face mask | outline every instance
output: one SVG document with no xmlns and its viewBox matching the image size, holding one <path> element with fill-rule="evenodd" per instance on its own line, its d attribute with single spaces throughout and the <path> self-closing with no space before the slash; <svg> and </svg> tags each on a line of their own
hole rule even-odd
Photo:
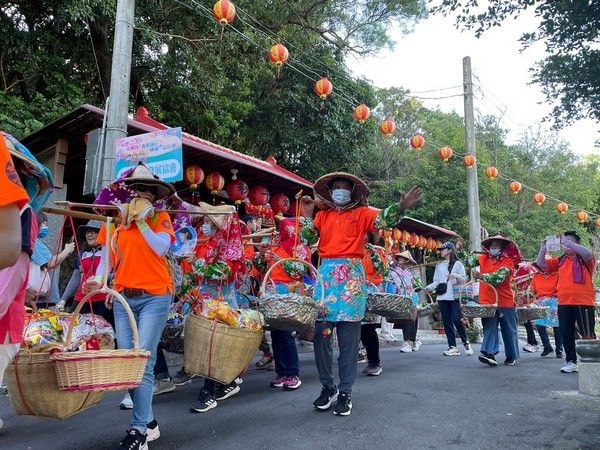
<svg viewBox="0 0 600 450">
<path fill-rule="evenodd" d="M 205 236 L 212 236 L 215 232 L 213 228 L 210 224 L 203 224 L 202 227 L 202 231 Z"/>
<path fill-rule="evenodd" d="M 49 231 L 48 227 L 44 226 L 42 226 L 41 228 L 40 226 L 38 237 L 43 239 L 44 238 L 48 236 L 49 232 Z"/>
<path fill-rule="evenodd" d="M 343 189 L 334 189 L 331 193 L 331 197 L 333 201 L 336 205 L 343 205 L 348 204 L 351 200 L 351 193 L 349 190 Z"/>
<path fill-rule="evenodd" d="M 489 252 L 489 254 L 493 257 L 499 257 L 501 254 L 501 250 L 499 249 L 491 249 Z"/>
</svg>

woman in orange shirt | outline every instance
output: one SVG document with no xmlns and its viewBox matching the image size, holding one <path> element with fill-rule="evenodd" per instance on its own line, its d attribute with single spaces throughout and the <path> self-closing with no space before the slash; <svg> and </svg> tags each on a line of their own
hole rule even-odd
<svg viewBox="0 0 600 450">
<path fill-rule="evenodd" d="M 535 323 L 544 348 L 540 356 L 545 357 L 554 351 L 550 343 L 547 331 L 547 327 L 553 327 L 556 350 L 556 358 L 562 358 L 562 337 L 559 329 L 558 312 L 557 286 L 558 280 L 558 272 L 547 272 L 542 270 L 535 262 L 533 266 L 540 270 L 533 275 L 530 285 L 536 299 L 536 303 L 540 306 L 548 308 L 549 313 L 547 317 L 543 319 L 537 319 Z"/>
<path fill-rule="evenodd" d="M 565 253 L 559 258 L 546 258 L 547 250 L 545 241 L 542 245 L 537 260 L 538 266 L 543 270 L 558 273 L 557 289 L 559 326 L 565 351 L 566 365 L 561 368 L 561 372 L 566 373 L 578 372 L 575 342 L 576 335 L 575 328 L 577 323 L 583 339 L 595 339 L 595 293 L 593 283 L 593 275 L 595 268 L 595 259 L 591 251 L 580 243 L 581 239 L 578 233 L 574 231 L 568 231 L 561 237 L 561 243 Z"/>
</svg>

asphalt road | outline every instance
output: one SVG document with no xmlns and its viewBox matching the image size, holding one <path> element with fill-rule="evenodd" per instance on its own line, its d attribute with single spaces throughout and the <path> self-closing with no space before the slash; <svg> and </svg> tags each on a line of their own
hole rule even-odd
<svg viewBox="0 0 600 450">
<path fill-rule="evenodd" d="M 320 387 L 311 353 L 301 354 L 303 386 L 296 392 L 287 392 L 268 388 L 273 372 L 252 370 L 245 378 L 240 395 L 219 403 L 217 408 L 205 414 L 192 414 L 187 411 L 201 386 L 200 379 L 179 388 L 175 392 L 155 397 L 154 409 L 163 437 L 149 445 L 151 449 L 365 449 L 430 449 L 531 448 L 600 449 L 600 399 L 577 395 L 577 374 L 560 374 L 562 362 L 554 358 L 542 359 L 538 354 L 524 354 L 516 367 L 489 368 L 478 362 L 475 355 L 448 358 L 441 355 L 444 345 L 423 345 L 419 353 L 403 354 L 396 348 L 382 349 L 383 373 L 380 377 L 367 377 L 359 373 L 353 396 L 354 409 L 351 417 L 335 417 L 332 412 L 316 412 L 311 403 L 319 395 Z M 116 447 L 128 424 L 130 412 L 118 410 L 121 393 L 106 395 L 103 403 L 65 421 L 14 416 L 7 398 L 0 398 L 0 417 L 5 420 L 5 428 L 0 433 L 0 449 L 112 449 Z"/>
</svg>

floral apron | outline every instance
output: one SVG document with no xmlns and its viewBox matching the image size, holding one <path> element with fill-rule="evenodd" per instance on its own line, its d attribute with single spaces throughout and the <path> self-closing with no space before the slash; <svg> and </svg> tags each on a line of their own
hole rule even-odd
<svg viewBox="0 0 600 450">
<path fill-rule="evenodd" d="M 542 297 L 536 301 L 537 306 L 545 307 L 549 309 L 548 316 L 544 319 L 537 319 L 534 324 L 546 327 L 559 327 L 558 316 L 558 299 L 555 297 Z"/>
</svg>

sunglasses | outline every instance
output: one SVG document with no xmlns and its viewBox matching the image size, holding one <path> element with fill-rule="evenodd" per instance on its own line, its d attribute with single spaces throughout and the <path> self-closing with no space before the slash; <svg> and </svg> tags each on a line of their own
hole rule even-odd
<svg viewBox="0 0 600 450">
<path fill-rule="evenodd" d="M 150 193 L 157 196 L 158 190 L 159 189 L 155 186 L 151 186 L 140 184 L 136 184 L 131 186 L 131 188 L 135 191 L 142 192 L 146 192 Z"/>
</svg>

